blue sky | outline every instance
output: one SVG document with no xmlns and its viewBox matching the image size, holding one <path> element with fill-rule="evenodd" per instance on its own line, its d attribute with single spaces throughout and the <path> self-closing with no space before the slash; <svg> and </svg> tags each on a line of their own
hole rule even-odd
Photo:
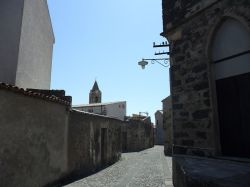
<svg viewBox="0 0 250 187">
<path fill-rule="evenodd" d="M 84 104 L 88 103 L 88 96 L 96 78 L 102 93 L 102 102 L 127 101 L 127 115 L 131 115 L 132 113 L 149 112 L 153 120 L 155 111 L 162 108 L 161 100 L 169 95 L 169 70 L 157 64 L 151 64 L 143 70 L 136 64 L 142 57 L 147 58 L 156 58 L 153 53 L 164 49 L 156 49 L 151 46 L 153 42 L 159 43 L 165 41 L 160 35 L 162 27 L 161 0 L 108 0 L 104 1 L 100 0 L 48 0 L 55 38 L 52 73 L 52 89 L 62 89 L 66 90 L 66 94 L 73 96 L 73 104 Z"/>
</svg>

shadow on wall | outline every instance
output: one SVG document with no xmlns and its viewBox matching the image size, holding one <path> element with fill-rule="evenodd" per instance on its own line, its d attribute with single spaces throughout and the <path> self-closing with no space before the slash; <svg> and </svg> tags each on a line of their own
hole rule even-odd
<svg viewBox="0 0 250 187">
<path fill-rule="evenodd" d="M 143 120 L 135 120 L 131 119 L 125 122 L 124 123 L 122 127 L 122 151 L 125 152 L 135 152 L 140 151 L 145 149 L 150 148 L 154 146 L 154 130 L 152 124 L 151 126 L 151 122 L 150 118 L 147 118 Z"/>
<path fill-rule="evenodd" d="M 96 171 L 101 168 L 116 162 L 121 157 L 121 127 L 123 122 L 115 119 L 71 110 L 71 103 L 58 97 L 45 94 L 34 90 L 28 91 L 4 84 L 0 84 L 0 175 L 0 186 L 24 186 L 28 187 L 41 186 L 50 186 L 53 182 L 54 186 L 58 181 L 67 181 L 62 179 L 68 179 L 73 176 L 85 175 Z"/>
<path fill-rule="evenodd" d="M 122 121 L 115 119 L 88 113 L 72 110 L 70 113 L 69 123 L 68 142 L 69 142 L 68 149 L 68 170 L 71 176 L 81 176 L 96 172 L 102 168 L 110 165 L 114 163 L 120 159 L 121 153 L 121 129 Z"/>
<path fill-rule="evenodd" d="M 28 91 L 4 84 L 0 82 L 0 181 L 0 186 L 6 186 L 10 187 L 21 186 L 29 187 L 40 186 L 60 186 L 68 183 L 81 177 L 86 176 L 114 163 L 120 159 L 122 150 L 122 134 L 126 133 L 127 137 L 126 144 L 127 151 L 138 151 L 153 146 L 153 132 L 149 123 L 141 121 L 132 121 L 126 122 L 111 118 L 94 114 L 86 113 L 71 109 L 71 99 L 65 96 L 64 92 L 50 91 L 59 95 L 50 95 L 49 92 L 32 90 Z M 67 101 L 63 99 L 67 98 Z"/>
<path fill-rule="evenodd" d="M 60 178 L 67 173 L 68 164 L 67 161 L 67 135 L 69 112 L 70 103 L 62 100 L 56 97 L 50 96 L 29 91 L 25 91 L 16 87 L 0 83 L 0 179 L 0 186 L 28 186 L 43 186 L 52 181 Z"/>
</svg>

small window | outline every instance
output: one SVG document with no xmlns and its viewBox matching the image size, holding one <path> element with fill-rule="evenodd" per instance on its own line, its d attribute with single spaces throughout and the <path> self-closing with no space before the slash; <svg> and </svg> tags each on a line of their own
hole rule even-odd
<svg viewBox="0 0 250 187">
<path fill-rule="evenodd" d="M 98 97 L 95 97 L 95 102 L 98 102 Z"/>
</svg>

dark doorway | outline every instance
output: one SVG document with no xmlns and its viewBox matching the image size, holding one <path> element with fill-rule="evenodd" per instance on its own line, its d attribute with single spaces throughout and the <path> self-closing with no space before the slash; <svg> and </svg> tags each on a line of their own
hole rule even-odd
<svg viewBox="0 0 250 187">
<path fill-rule="evenodd" d="M 127 152 L 127 132 L 123 132 L 122 135 L 122 150 L 123 152 Z"/>
<path fill-rule="evenodd" d="M 221 142 L 222 154 L 226 156 L 245 157 L 250 157 L 250 73 L 244 74 L 222 79 L 216 81 L 217 97 L 219 118 L 220 128 L 220 134 Z"/>
<path fill-rule="evenodd" d="M 101 131 L 101 161 L 102 165 L 106 165 L 107 157 L 107 130 L 106 128 L 102 128 Z"/>
<path fill-rule="evenodd" d="M 212 53 L 211 53 L 213 62 L 214 76 L 216 83 L 217 102 L 219 122 L 220 136 L 222 153 L 224 156 L 243 157 L 250 157 L 250 33 L 242 23 L 235 19 L 228 17 L 221 22 L 220 26 L 217 28 L 212 41 Z"/>
</svg>

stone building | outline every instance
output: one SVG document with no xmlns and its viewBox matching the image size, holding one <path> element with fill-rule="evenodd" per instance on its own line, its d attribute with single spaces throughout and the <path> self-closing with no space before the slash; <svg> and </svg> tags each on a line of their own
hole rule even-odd
<svg viewBox="0 0 250 187">
<path fill-rule="evenodd" d="M 164 144 L 165 138 L 165 132 L 163 126 L 163 110 L 157 110 L 155 113 L 155 127 L 156 125 L 155 129 L 156 133 L 155 131 L 155 144 L 162 145 Z"/>
<path fill-rule="evenodd" d="M 170 61 L 171 65 L 170 70 L 172 105 L 173 109 L 173 150 L 175 154 L 187 154 L 205 156 L 211 156 L 220 155 L 228 157 L 250 157 L 250 125 L 250 62 L 250 1 L 246 0 L 239 1 L 235 0 L 204 0 L 198 1 L 194 0 L 190 1 L 178 0 L 163 0 L 163 31 L 162 36 L 166 37 L 170 44 Z"/>
<path fill-rule="evenodd" d="M 162 35 L 169 41 L 170 59 L 170 81 L 172 104 L 173 140 L 173 182 L 176 187 L 189 186 L 250 186 L 247 176 L 249 176 L 249 169 L 238 169 L 244 165 L 236 162 L 228 161 L 230 159 L 237 160 L 250 157 L 250 119 L 249 115 L 250 109 L 250 0 L 199 0 L 201 1 L 193 0 L 187 1 L 183 0 L 162 0 L 163 12 L 163 31 Z M 217 158 L 228 159 L 227 161 L 219 160 Z M 211 159 L 206 157 L 212 157 L 217 159 Z M 192 159 L 187 155 L 192 155 Z"/>
<path fill-rule="evenodd" d="M 54 36 L 47 4 L 47 0 L 1 0 L 0 5 L 0 20 L 1 24 L 0 35 L 0 82 L 3 82 L 25 88 L 49 89 L 50 85 L 52 60 L 52 55 L 54 40 Z"/>
<path fill-rule="evenodd" d="M 169 96 L 162 100 L 163 108 L 163 127 L 165 135 L 164 142 L 164 151 L 165 155 L 172 155 L 172 143 L 173 145 L 172 136 L 172 132 L 173 134 L 172 127 L 172 117 L 171 119 L 172 113 L 171 96 Z"/>
</svg>

